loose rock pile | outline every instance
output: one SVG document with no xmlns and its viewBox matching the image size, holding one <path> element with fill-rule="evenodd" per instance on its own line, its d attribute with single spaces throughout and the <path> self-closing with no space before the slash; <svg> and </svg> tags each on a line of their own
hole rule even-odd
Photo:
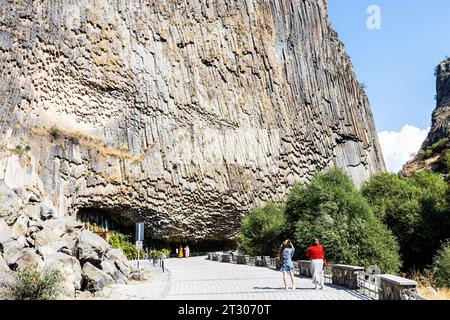
<svg viewBox="0 0 450 320">
<path fill-rule="evenodd" d="M 41 271 L 48 268 L 60 270 L 65 279 L 63 287 L 66 296 L 73 297 L 82 291 L 97 291 L 108 285 L 115 283 L 125 284 L 131 272 L 131 265 L 121 251 L 113 248 L 101 237 L 83 228 L 82 224 L 78 222 L 72 217 L 55 217 L 53 210 L 38 202 L 34 194 L 20 192 L 24 190 L 12 190 L 0 183 L 2 198 L 0 202 L 0 286 L 6 287 L 11 280 L 10 271 L 18 271 L 28 267 L 34 267 Z"/>
</svg>

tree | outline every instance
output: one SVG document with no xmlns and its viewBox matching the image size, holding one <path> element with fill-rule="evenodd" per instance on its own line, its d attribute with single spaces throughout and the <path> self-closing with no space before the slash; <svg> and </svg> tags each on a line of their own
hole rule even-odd
<svg viewBox="0 0 450 320">
<path fill-rule="evenodd" d="M 237 242 L 238 248 L 246 254 L 255 256 L 262 255 L 273 256 L 276 252 L 283 239 L 283 235 L 285 223 L 284 214 L 284 207 L 270 202 L 265 207 L 255 209 L 248 215 L 244 217 L 241 223 L 240 231 L 237 237 Z"/>
<path fill-rule="evenodd" d="M 355 187 L 349 177 L 339 169 L 333 169 L 328 172 L 316 174 L 309 185 L 296 185 L 289 195 L 285 212 L 288 226 L 287 230 L 294 237 L 298 257 L 303 258 L 304 253 L 314 237 L 319 237 L 323 245 L 327 259 L 335 263 L 340 263 L 367 266 L 374 264 L 378 265 L 384 272 L 397 273 L 401 264 L 400 258 L 398 253 L 399 249 L 396 239 L 374 214 L 368 202 Z"/>
<path fill-rule="evenodd" d="M 428 274 L 438 286 L 450 288 L 450 240 L 447 240 L 442 246 L 433 259 L 433 263 L 427 271 Z"/>
<path fill-rule="evenodd" d="M 376 215 L 384 222 L 399 240 L 401 254 L 404 261 L 404 270 L 414 268 L 421 269 L 430 263 L 441 241 L 449 237 L 449 218 L 447 197 L 448 193 L 448 187 L 441 174 L 422 171 L 407 179 L 401 178 L 394 174 L 381 174 L 373 176 L 362 188 L 362 193 L 372 206 Z"/>
</svg>

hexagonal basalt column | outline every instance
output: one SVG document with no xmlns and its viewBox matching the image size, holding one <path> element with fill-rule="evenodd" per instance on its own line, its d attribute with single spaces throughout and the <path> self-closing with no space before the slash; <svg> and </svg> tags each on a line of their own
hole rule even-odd
<svg viewBox="0 0 450 320">
<path fill-rule="evenodd" d="M 405 290 L 412 290 L 414 293 L 416 290 L 417 282 L 412 280 L 400 277 L 393 275 L 383 274 L 378 276 L 380 281 L 379 290 L 379 300 L 406 300 Z"/>
<path fill-rule="evenodd" d="M 332 266 L 332 283 L 335 284 L 352 289 L 358 289 L 358 281 L 357 283 L 358 276 L 358 272 L 364 271 L 364 267 L 345 265 L 338 264 Z"/>
</svg>

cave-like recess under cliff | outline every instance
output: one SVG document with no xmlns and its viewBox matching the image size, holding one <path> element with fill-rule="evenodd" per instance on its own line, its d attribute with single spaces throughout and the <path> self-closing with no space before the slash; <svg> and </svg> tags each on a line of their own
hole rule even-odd
<svg viewBox="0 0 450 320">
<path fill-rule="evenodd" d="M 40 1 L 1 1 L 0 12 L 0 144 L 0 178 L 11 188 L 27 188 L 39 195 L 42 202 L 55 209 L 58 215 L 75 214 L 82 208 L 101 208 L 112 214 L 119 212 L 131 222 L 143 220 L 154 238 L 229 242 L 234 239 L 241 217 L 251 209 L 269 200 L 282 201 L 293 183 L 308 181 L 315 172 L 334 166 L 344 169 L 359 186 L 371 175 L 385 169 L 368 100 L 353 72 L 351 63 L 328 20 L 326 0 L 262 0 L 64 1 L 44 0 Z"/>
</svg>

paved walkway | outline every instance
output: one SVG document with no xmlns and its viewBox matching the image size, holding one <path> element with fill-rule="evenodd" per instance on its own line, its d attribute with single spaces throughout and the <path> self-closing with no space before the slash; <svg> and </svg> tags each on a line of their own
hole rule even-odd
<svg viewBox="0 0 450 320">
<path fill-rule="evenodd" d="M 296 277 L 296 290 L 284 290 L 281 272 L 266 268 L 232 264 L 206 260 L 206 257 L 195 257 L 187 259 L 166 259 L 166 268 L 170 271 L 163 274 L 160 269 L 154 268 L 148 263 L 144 263 L 145 268 L 150 274 L 149 280 L 142 282 L 130 281 L 128 285 L 118 285 L 105 289 L 103 299 L 155 299 L 178 300 L 363 300 L 367 298 L 353 290 L 348 289 L 331 284 L 326 284 L 324 290 L 315 290 L 311 280 L 307 278 Z"/>
</svg>

